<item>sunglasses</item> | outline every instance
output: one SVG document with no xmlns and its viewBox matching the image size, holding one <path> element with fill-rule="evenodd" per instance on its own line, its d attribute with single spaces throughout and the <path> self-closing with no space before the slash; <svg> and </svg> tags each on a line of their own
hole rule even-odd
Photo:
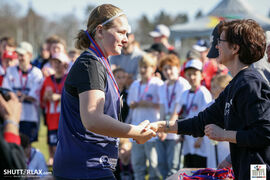
<svg viewBox="0 0 270 180">
<path fill-rule="evenodd" d="M 220 39 L 220 36 L 217 40 L 218 45 L 220 42 L 229 42 L 226 40 Z"/>
</svg>

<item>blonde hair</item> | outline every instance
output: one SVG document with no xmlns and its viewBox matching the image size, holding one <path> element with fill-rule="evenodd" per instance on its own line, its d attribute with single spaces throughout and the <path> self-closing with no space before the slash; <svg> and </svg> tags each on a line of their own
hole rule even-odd
<svg viewBox="0 0 270 180">
<path fill-rule="evenodd" d="M 120 13 L 123 13 L 123 11 L 119 8 L 111 4 L 105 4 L 98 6 L 94 9 L 92 11 L 89 16 L 87 26 L 87 31 L 93 39 L 95 36 L 95 30 L 97 26 L 101 24 Z M 82 50 L 87 49 L 90 45 L 91 43 L 87 35 L 86 34 L 85 30 L 80 30 L 76 38 L 77 39 L 75 45 L 76 48 Z M 103 25 L 104 28 L 107 29 L 111 27 L 113 25 L 112 21 L 109 22 Z"/>
<path fill-rule="evenodd" d="M 226 87 L 232 79 L 232 77 L 230 75 L 226 74 L 219 74 L 217 75 L 212 78 L 212 82 L 215 83 L 215 84 L 223 89 L 227 88 Z"/>
<path fill-rule="evenodd" d="M 149 53 L 146 53 L 146 55 L 145 53 L 139 62 L 139 66 L 143 66 L 144 65 L 149 66 L 156 67 L 157 63 L 157 58 L 153 55 Z"/>
</svg>

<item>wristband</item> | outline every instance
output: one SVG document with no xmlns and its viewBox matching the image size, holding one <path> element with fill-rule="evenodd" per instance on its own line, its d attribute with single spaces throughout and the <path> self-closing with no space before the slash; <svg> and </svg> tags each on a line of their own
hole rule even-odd
<svg viewBox="0 0 270 180">
<path fill-rule="evenodd" d="M 165 132 L 168 132 L 170 127 L 169 120 L 166 120 L 166 123 Z"/>
<path fill-rule="evenodd" d="M 12 124 L 16 126 L 18 128 L 19 128 L 19 124 L 11 120 L 4 120 L 4 125 L 3 123 L 4 128 L 7 124 Z"/>
</svg>

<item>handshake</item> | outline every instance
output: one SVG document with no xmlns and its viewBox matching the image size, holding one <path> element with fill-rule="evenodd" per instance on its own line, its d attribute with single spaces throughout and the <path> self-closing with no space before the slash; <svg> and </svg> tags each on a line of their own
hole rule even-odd
<svg viewBox="0 0 270 180">
<path fill-rule="evenodd" d="M 134 140 L 139 144 L 143 144 L 153 137 L 154 137 L 159 133 L 165 132 L 166 133 L 174 133 L 176 134 L 178 130 L 178 125 L 177 121 L 159 121 L 151 123 L 147 120 L 145 120 L 137 126 L 135 126 L 137 132 L 133 137 Z M 227 131 L 214 124 L 207 124 L 204 129 L 204 133 L 209 139 L 217 141 L 227 141 L 231 142 L 236 143 L 236 131 Z"/>
<path fill-rule="evenodd" d="M 150 124 L 149 120 L 146 120 L 142 122 L 137 126 L 135 126 L 137 130 L 140 133 L 136 133 L 136 135 L 132 138 L 139 144 L 143 144 L 153 137 L 154 137 L 160 132 L 164 132 L 177 133 L 177 127 L 177 123 L 172 122 L 169 124 L 166 124 L 166 121 L 159 121 L 151 123 Z M 174 132 L 173 129 L 175 129 L 176 129 Z M 175 124 L 176 124 L 176 128 L 175 128 Z M 173 123 L 172 125 L 171 123 Z"/>
</svg>

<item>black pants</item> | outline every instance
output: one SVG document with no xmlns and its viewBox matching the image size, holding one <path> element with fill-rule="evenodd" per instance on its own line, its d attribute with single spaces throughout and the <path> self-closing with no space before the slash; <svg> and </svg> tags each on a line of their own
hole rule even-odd
<svg viewBox="0 0 270 180">
<path fill-rule="evenodd" d="M 208 158 L 204 157 L 198 155 L 188 154 L 184 156 L 184 167 L 187 168 L 206 168 L 207 163 L 207 159 Z"/>
</svg>

